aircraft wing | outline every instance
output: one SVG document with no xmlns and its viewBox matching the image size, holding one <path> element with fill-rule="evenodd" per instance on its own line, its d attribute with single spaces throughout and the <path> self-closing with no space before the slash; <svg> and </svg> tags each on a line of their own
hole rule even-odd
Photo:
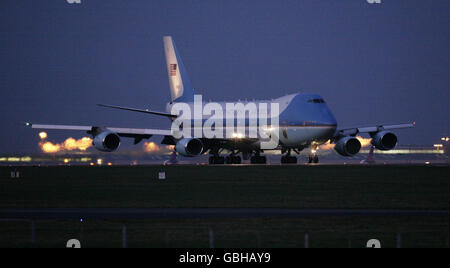
<svg viewBox="0 0 450 268">
<path fill-rule="evenodd" d="M 154 135 L 163 136 L 172 136 L 171 130 L 157 129 L 149 129 L 127 128 L 106 127 L 90 126 L 85 126 L 63 125 L 56 125 L 36 124 L 26 123 L 25 126 L 30 127 L 34 129 L 59 130 L 64 130 L 85 131 L 89 134 L 95 133 L 100 130 L 103 131 L 110 131 L 116 133 L 122 137 L 135 138 L 135 142 L 136 144 L 143 139 L 148 139 Z"/>
<path fill-rule="evenodd" d="M 407 128 L 411 128 L 415 127 L 416 123 L 412 123 L 405 124 L 387 125 L 381 125 L 370 127 L 350 128 L 338 130 L 335 136 L 354 136 L 360 133 L 372 133 L 381 131 L 385 130 L 402 129 Z"/>
</svg>

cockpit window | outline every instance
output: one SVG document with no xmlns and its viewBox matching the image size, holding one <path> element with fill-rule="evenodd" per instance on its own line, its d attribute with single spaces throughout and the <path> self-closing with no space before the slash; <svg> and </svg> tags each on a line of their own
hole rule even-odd
<svg viewBox="0 0 450 268">
<path fill-rule="evenodd" d="M 308 100 L 308 103 L 324 103 L 326 102 L 322 99 L 312 99 Z"/>
</svg>

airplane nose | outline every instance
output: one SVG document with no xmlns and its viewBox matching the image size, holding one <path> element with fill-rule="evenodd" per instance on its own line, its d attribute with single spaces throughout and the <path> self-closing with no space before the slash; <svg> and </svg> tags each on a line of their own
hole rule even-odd
<svg viewBox="0 0 450 268">
<path fill-rule="evenodd" d="M 337 126 L 337 121 L 333 115 L 332 115 L 330 111 L 330 116 L 327 122 L 328 126 L 329 125 Z"/>
<path fill-rule="evenodd" d="M 331 111 L 327 106 L 326 108 L 322 110 L 319 117 L 320 117 L 319 122 L 320 120 L 323 124 L 331 126 L 335 126 L 337 125 L 337 121 Z"/>
</svg>

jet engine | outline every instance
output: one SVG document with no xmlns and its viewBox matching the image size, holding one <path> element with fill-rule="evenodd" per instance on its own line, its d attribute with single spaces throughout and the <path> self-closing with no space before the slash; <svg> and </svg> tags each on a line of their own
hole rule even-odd
<svg viewBox="0 0 450 268">
<path fill-rule="evenodd" d="M 203 144 L 200 139 L 192 138 L 183 138 L 177 142 L 175 146 L 175 150 L 181 155 L 190 157 L 192 156 L 196 156 L 202 153 L 203 151 Z"/>
<path fill-rule="evenodd" d="M 372 145 L 374 145 L 377 149 L 386 151 L 394 149 L 396 147 L 398 140 L 397 136 L 394 133 L 386 131 L 382 131 L 376 133 L 372 135 Z"/>
<path fill-rule="evenodd" d="M 110 131 L 104 131 L 94 137 L 93 143 L 94 147 L 100 151 L 107 152 L 112 152 L 118 149 L 118 148 L 120 144 L 120 138 L 117 134 Z"/>
<path fill-rule="evenodd" d="M 350 157 L 355 155 L 359 152 L 361 148 L 361 144 L 359 140 L 357 138 L 348 136 L 340 139 L 336 142 L 335 149 L 340 155 L 344 156 L 348 156 Z"/>
</svg>

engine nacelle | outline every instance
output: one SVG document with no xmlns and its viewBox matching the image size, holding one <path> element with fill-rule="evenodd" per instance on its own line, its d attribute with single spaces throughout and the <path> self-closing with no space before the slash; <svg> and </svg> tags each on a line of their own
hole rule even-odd
<svg viewBox="0 0 450 268">
<path fill-rule="evenodd" d="M 183 138 L 177 142 L 175 146 L 175 150 L 180 154 L 184 156 L 190 156 L 188 157 L 200 155 L 203 151 L 203 144 L 200 139 L 192 138 Z"/>
<path fill-rule="evenodd" d="M 386 131 L 382 131 L 372 135 L 372 145 L 374 145 L 377 149 L 385 151 L 394 149 L 396 147 L 398 140 L 397 136 L 394 133 Z"/>
<path fill-rule="evenodd" d="M 119 136 L 117 134 L 110 131 L 105 131 L 101 133 L 94 137 L 93 143 L 94 147 L 100 151 L 107 152 L 112 152 L 118 149 L 119 146 L 121 141 Z"/>
<path fill-rule="evenodd" d="M 336 142 L 335 149 L 340 155 L 350 157 L 355 155 L 358 154 L 362 147 L 360 142 L 357 138 L 348 136 L 349 137 L 344 137 L 340 139 Z"/>
</svg>

